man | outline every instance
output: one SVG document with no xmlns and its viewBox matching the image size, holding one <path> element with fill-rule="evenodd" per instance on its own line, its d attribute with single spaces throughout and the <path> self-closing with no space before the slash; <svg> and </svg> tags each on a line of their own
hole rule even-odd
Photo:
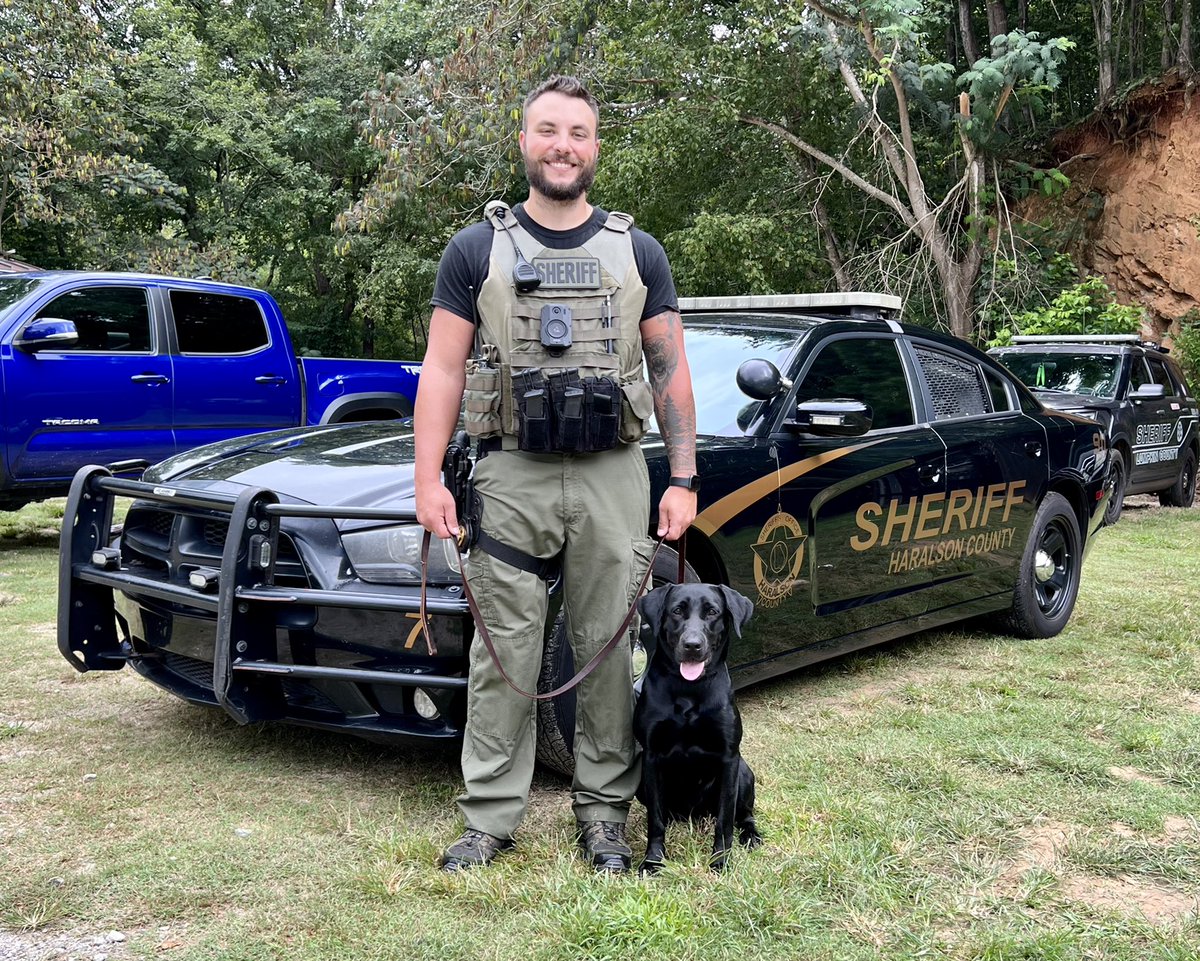
<svg viewBox="0 0 1200 961">
<path fill-rule="evenodd" d="M 626 216 L 597 209 L 587 202 L 599 151 L 597 102 L 578 80 L 556 75 L 526 97 L 519 140 L 530 190 L 523 206 L 489 205 L 487 220 L 457 233 L 442 256 L 433 299 L 434 308 L 415 410 L 417 514 L 424 528 L 442 538 L 459 534 L 454 500 L 440 479 L 440 465 L 466 393 L 464 421 L 479 445 L 474 481 L 483 506 L 481 529 L 502 551 L 473 549 L 466 573 L 506 671 L 523 691 L 534 690 L 540 669 L 547 602 L 545 581 L 515 557 L 542 561 L 561 554 L 567 624 L 576 666 L 587 663 L 621 625 L 648 562 L 649 483 L 638 440 L 653 409 L 669 456 L 673 480 L 659 503 L 658 536 L 677 540 L 696 516 L 695 411 L 675 292 L 665 252 Z M 472 647 L 462 765 L 466 792 L 458 800 L 467 830 L 441 856 L 444 871 L 482 866 L 509 847 L 525 811 L 535 758 L 535 702 L 508 688 L 481 643 Z M 620 644 L 578 687 L 573 800 L 581 848 L 598 872 L 627 872 L 631 857 L 623 828 L 640 773 L 631 727 L 633 700 L 629 644 Z M 650 373 L 648 386 L 642 375 L 643 355 Z"/>
</svg>

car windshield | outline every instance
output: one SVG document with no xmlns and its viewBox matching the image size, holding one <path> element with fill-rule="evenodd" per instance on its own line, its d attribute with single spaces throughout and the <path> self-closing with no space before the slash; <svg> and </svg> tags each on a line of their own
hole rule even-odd
<svg viewBox="0 0 1200 961">
<path fill-rule="evenodd" d="M 736 374 L 739 366 L 748 359 L 759 358 L 770 361 L 782 369 L 801 336 L 813 323 L 797 321 L 797 330 L 770 330 L 691 324 L 685 327 L 686 353 L 691 374 L 696 407 L 697 434 L 741 437 L 764 403 L 753 400 L 740 391 L 736 383 Z"/>
<path fill-rule="evenodd" d="M 40 283 L 40 279 L 16 274 L 0 275 L 0 312 L 4 311 L 26 295 Z"/>
<path fill-rule="evenodd" d="M 999 355 L 1000 361 L 1028 386 L 1035 390 L 1055 391 L 1112 399 L 1116 394 L 1120 357 L 1111 354 L 1054 352 L 1041 352 L 1004 352 Z"/>
</svg>

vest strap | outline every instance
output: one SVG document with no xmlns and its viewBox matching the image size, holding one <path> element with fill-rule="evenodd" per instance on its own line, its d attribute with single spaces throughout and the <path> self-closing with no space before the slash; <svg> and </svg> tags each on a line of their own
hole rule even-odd
<svg viewBox="0 0 1200 961">
<path fill-rule="evenodd" d="M 603 228 L 619 233 L 627 233 L 632 227 L 634 223 L 634 218 L 629 214 L 617 211 L 613 211 L 609 213 Z"/>
</svg>

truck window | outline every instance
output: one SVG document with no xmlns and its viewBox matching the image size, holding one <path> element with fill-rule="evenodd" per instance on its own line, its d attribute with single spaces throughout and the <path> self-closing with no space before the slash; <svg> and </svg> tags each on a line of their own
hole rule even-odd
<svg viewBox="0 0 1200 961">
<path fill-rule="evenodd" d="M 894 340 L 878 338 L 849 338 L 831 342 L 822 348 L 814 360 L 797 392 L 797 402 L 820 399 L 853 398 L 864 402 L 872 408 L 872 430 L 912 425 L 915 419 L 902 363 Z"/>
<path fill-rule="evenodd" d="M 181 354 L 230 354 L 249 353 L 270 345 L 270 339 L 262 312 L 257 302 L 251 298 L 233 295 L 171 290 L 170 298 Z"/>
<path fill-rule="evenodd" d="M 1130 385 L 1129 389 L 1130 393 L 1135 392 L 1141 385 L 1153 383 L 1143 359 L 1137 356 L 1131 357 L 1130 380 Z"/>
<path fill-rule="evenodd" d="M 974 363 L 948 354 L 917 346 L 915 351 L 930 391 L 936 420 L 984 414 L 992 412 L 992 403 L 982 380 L 980 368 Z"/>
<path fill-rule="evenodd" d="M 78 334 L 78 342 L 70 347 L 55 348 L 62 351 L 146 353 L 154 349 L 146 289 L 134 287 L 104 287 L 96 286 L 73 290 L 54 299 L 38 311 L 36 319 L 45 317 L 69 320 L 75 324 Z"/>
</svg>

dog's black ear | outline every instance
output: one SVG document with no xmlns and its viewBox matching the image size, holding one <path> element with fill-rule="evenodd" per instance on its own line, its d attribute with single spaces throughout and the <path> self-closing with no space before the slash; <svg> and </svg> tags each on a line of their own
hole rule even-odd
<svg viewBox="0 0 1200 961">
<path fill-rule="evenodd" d="M 742 594 L 725 585 L 719 585 L 720 589 L 725 599 L 727 613 L 731 626 L 737 635 L 741 637 L 743 627 L 750 619 L 754 610 L 752 602 Z"/>
<path fill-rule="evenodd" d="M 638 600 L 638 612 L 641 618 L 649 627 L 652 637 L 658 638 L 667 601 L 672 585 L 665 585 L 649 591 Z"/>
</svg>

